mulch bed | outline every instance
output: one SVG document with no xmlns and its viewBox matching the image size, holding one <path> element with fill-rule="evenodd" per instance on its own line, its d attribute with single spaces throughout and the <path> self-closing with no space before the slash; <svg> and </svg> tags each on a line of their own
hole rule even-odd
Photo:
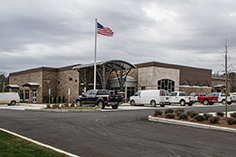
<svg viewBox="0 0 236 157">
<path fill-rule="evenodd" d="M 231 125 L 230 126 L 227 122 L 227 118 L 225 117 L 220 117 L 220 118 L 219 122 L 215 124 L 211 124 L 208 120 L 202 121 L 198 121 L 193 118 L 192 119 L 189 115 L 188 118 L 188 120 L 183 120 L 178 118 L 180 117 L 176 116 L 174 116 L 176 117 L 171 119 L 177 120 L 189 122 L 192 122 L 197 123 L 210 125 L 222 127 L 226 127 L 236 129 L 236 125 L 235 124 Z M 162 114 L 162 116 L 156 116 L 152 115 L 152 117 L 163 118 L 165 118 L 165 114 Z"/>
</svg>

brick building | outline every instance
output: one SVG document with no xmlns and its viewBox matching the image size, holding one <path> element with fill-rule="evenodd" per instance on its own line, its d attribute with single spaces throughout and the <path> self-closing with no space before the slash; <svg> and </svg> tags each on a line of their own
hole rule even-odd
<svg viewBox="0 0 236 157">
<path fill-rule="evenodd" d="M 130 69 L 127 77 L 124 77 L 126 80 L 123 87 L 123 92 L 125 92 L 125 98 L 128 99 L 132 95 L 138 90 L 157 89 L 165 89 L 170 91 L 183 91 L 189 94 L 192 92 L 205 92 L 207 95 L 213 91 L 219 91 L 218 87 L 220 87 L 221 91 L 224 92 L 224 80 L 211 77 L 212 70 L 208 69 L 199 68 L 170 64 L 155 62 L 146 62 L 148 63 L 135 64 L 134 68 Z M 21 101 L 30 102 L 42 102 L 45 96 L 49 96 L 49 88 L 50 90 L 50 97 L 64 97 L 66 101 L 68 98 L 68 89 L 70 89 L 70 98 L 71 102 L 74 102 L 76 97 L 82 93 L 84 89 L 84 83 L 76 70 L 72 70 L 72 68 L 80 65 L 73 65 L 69 66 L 60 68 L 53 68 L 43 67 L 16 72 L 9 75 L 9 83 L 8 87 L 13 91 L 18 92 L 21 98 Z M 115 91 L 115 94 L 121 90 L 118 77 L 117 79 L 117 72 L 112 71 L 109 75 L 109 79 L 107 82 L 106 88 Z M 89 83 L 88 89 L 93 89 L 93 83 Z M 97 84 L 97 88 L 101 88 L 101 84 Z M 89 68 L 90 71 L 94 69 Z"/>
</svg>

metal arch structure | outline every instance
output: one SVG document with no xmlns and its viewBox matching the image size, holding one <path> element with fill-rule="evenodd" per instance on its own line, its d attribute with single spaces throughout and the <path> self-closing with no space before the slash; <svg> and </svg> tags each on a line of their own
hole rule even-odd
<svg viewBox="0 0 236 157">
<path fill-rule="evenodd" d="M 117 76 L 120 87 L 120 91 L 123 91 L 123 87 L 126 80 L 127 75 L 129 74 L 130 70 L 136 68 L 136 66 L 128 62 L 120 60 L 108 60 L 110 61 L 106 61 L 98 62 L 96 64 L 96 71 L 98 75 L 99 79 L 103 89 L 105 89 L 109 78 L 111 73 L 114 72 L 115 72 L 116 76 Z M 93 83 L 92 79 L 94 70 L 94 64 L 83 64 L 85 65 L 81 65 L 71 68 L 74 70 L 78 71 L 86 88 L 87 90 L 89 86 L 89 84 Z"/>
</svg>

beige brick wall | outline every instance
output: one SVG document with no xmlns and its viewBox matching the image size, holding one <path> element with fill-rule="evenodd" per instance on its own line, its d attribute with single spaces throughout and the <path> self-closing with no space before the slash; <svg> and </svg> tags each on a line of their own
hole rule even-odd
<svg viewBox="0 0 236 157">
<path fill-rule="evenodd" d="M 170 79 L 174 81 L 175 83 L 175 90 L 178 91 L 179 89 L 179 85 L 180 71 L 177 69 L 166 68 L 156 67 L 146 67 L 142 68 L 139 68 L 138 71 L 138 82 L 139 82 L 138 86 L 138 90 L 141 90 L 141 87 L 144 86 L 145 86 L 146 89 L 158 89 L 158 81 L 162 79 Z"/>
<path fill-rule="evenodd" d="M 58 73 L 57 90 L 57 96 L 64 96 L 66 101 L 68 101 L 68 90 L 70 87 L 70 102 L 75 102 L 77 96 L 79 96 L 81 90 L 80 88 L 80 84 L 79 73 L 76 71 L 71 69 L 65 70 L 60 70 L 60 68 Z M 72 78 L 72 80 L 68 80 L 71 78 Z M 60 82 L 58 85 L 58 81 Z"/>
<path fill-rule="evenodd" d="M 200 87 L 195 86 L 197 87 L 191 86 L 181 86 L 179 87 L 179 91 L 180 91 L 184 92 L 188 95 L 194 92 L 202 92 L 206 94 L 207 95 L 211 93 L 212 88 L 210 87 L 202 87 L 198 86 Z"/>
<path fill-rule="evenodd" d="M 19 91 L 22 90 L 23 90 L 25 94 L 25 91 L 25 90 L 29 90 L 29 102 L 33 101 L 32 100 L 32 91 L 33 89 L 37 89 L 37 98 L 36 102 L 42 102 L 42 71 L 36 71 L 38 72 L 25 73 L 17 75 L 16 75 L 11 76 L 10 74 L 9 80 L 9 84 L 15 84 L 19 86 L 19 87 L 18 92 L 19 93 L 20 93 Z M 41 86 L 37 87 L 22 87 L 23 83 L 24 84 L 28 82 L 32 82 L 37 83 Z M 25 95 L 24 94 L 24 99 L 25 97 Z"/>
<path fill-rule="evenodd" d="M 43 98 L 44 96 L 48 96 L 49 94 L 49 89 L 51 89 L 51 93 L 50 96 L 51 98 L 57 96 L 57 71 L 43 71 L 42 82 L 42 86 L 43 90 L 42 94 Z"/>
</svg>

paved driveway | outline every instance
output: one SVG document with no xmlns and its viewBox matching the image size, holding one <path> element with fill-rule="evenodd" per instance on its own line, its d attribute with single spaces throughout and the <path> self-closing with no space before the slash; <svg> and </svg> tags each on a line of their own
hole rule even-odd
<svg viewBox="0 0 236 157">
<path fill-rule="evenodd" d="M 97 112 L 69 113 L 43 112 L 12 110 L 0 110 L 0 127 L 12 131 L 41 142 L 72 153 L 86 157 L 95 157 L 99 156 L 108 157 L 118 157 L 123 156 L 127 157 L 140 156 L 211 156 L 217 157 L 226 156 L 235 156 L 236 152 L 235 146 L 236 144 L 236 134 L 227 132 L 207 130 L 174 125 L 150 122 L 147 120 L 147 116 L 153 113 L 156 108 L 152 109 L 146 108 L 133 110 L 122 110 L 123 106 L 121 109 L 114 112 Z M 195 108 L 199 112 L 224 110 L 224 106 L 207 107 L 199 107 Z M 235 110 L 236 105 L 231 105 L 228 110 Z M 113 109 L 106 109 L 111 111 Z M 131 106 L 125 106 L 129 108 Z M 141 108 L 142 106 L 136 107 Z"/>
</svg>

